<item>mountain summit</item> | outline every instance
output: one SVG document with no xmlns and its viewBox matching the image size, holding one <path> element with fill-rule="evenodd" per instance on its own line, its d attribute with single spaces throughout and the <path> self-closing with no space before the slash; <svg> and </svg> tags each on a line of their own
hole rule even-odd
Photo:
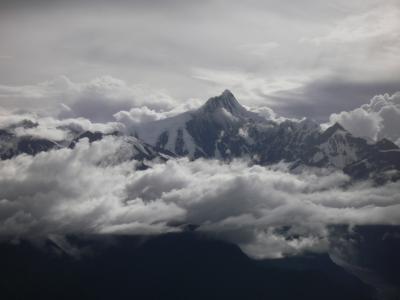
<svg viewBox="0 0 400 300">
<path fill-rule="evenodd" d="M 225 90 L 220 96 L 213 97 L 206 101 L 206 103 L 197 110 L 196 114 L 200 116 L 204 114 L 207 115 L 213 114 L 215 119 L 216 117 L 220 123 L 224 123 L 230 119 L 232 122 L 232 117 L 242 119 L 248 119 L 259 120 L 260 116 L 254 113 L 249 111 L 244 107 L 240 104 L 231 91 Z"/>
<path fill-rule="evenodd" d="M 235 97 L 229 90 L 225 90 L 221 95 L 214 97 L 210 98 L 203 106 L 203 110 L 209 112 L 213 112 L 216 110 L 221 109 L 225 109 L 229 112 L 235 115 L 237 112 L 245 110 L 240 104 Z"/>
</svg>

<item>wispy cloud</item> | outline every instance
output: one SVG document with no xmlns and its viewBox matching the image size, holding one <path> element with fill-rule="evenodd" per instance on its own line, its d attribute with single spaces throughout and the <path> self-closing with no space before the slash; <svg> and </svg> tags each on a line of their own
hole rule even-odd
<svg viewBox="0 0 400 300">
<path fill-rule="evenodd" d="M 219 90 L 223 90 L 223 86 L 233 90 L 238 97 L 243 100 L 245 104 L 259 104 L 261 103 L 268 104 L 268 100 L 272 100 L 267 98 L 275 93 L 291 90 L 304 86 L 308 79 L 306 76 L 286 76 L 260 77 L 254 74 L 233 70 L 219 70 L 199 68 L 194 68 L 192 76 L 197 79 L 211 83 Z"/>
<path fill-rule="evenodd" d="M 307 38 L 301 40 L 305 42 L 309 41 L 319 45 L 323 43 L 355 43 L 363 41 L 373 42 L 374 39 L 388 40 L 395 41 L 399 39 L 399 34 L 397 29 L 400 27 L 400 8 L 391 6 L 383 5 L 361 14 L 350 15 L 338 21 L 331 27 L 326 35 L 307 39 Z"/>
</svg>

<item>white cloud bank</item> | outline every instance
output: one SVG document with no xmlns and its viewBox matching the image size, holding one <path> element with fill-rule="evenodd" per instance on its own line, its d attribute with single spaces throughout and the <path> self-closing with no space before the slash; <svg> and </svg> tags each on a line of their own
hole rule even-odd
<svg viewBox="0 0 400 300">
<path fill-rule="evenodd" d="M 135 170 L 136 162 L 120 158 L 121 138 L 109 136 L 100 141 L 89 144 L 85 138 L 73 149 L 55 150 L 33 156 L 21 155 L 13 159 L 0 161 L 0 235 L 10 238 L 48 236 L 53 234 L 80 233 L 101 233 L 154 234 L 182 230 L 177 224 L 197 224 L 199 230 L 236 243 L 250 256 L 259 258 L 274 257 L 299 253 L 306 250 L 325 251 L 329 248 L 327 224 L 400 224 L 400 183 L 389 183 L 381 187 L 375 187 L 366 182 L 348 186 L 349 178 L 341 172 L 328 172 L 324 170 L 307 170 L 297 174 L 288 173 L 283 164 L 270 167 L 250 166 L 244 161 L 236 161 L 226 164 L 213 160 L 198 160 L 191 162 L 186 159 L 171 160 L 162 164 L 155 164 L 149 169 L 142 171 Z"/>
<path fill-rule="evenodd" d="M 369 103 L 362 105 L 362 106 L 351 111 L 343 111 L 337 114 L 332 114 L 330 117 L 330 123 L 339 122 L 346 129 L 356 136 L 367 138 L 374 141 L 384 138 L 388 138 L 400 146 L 400 91 L 392 95 L 386 94 L 382 95 L 378 95 L 372 98 Z"/>
</svg>

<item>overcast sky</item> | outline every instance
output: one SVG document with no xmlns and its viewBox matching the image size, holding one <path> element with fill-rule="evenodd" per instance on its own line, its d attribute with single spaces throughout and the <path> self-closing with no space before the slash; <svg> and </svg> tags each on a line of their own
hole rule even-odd
<svg viewBox="0 0 400 300">
<path fill-rule="evenodd" d="M 104 75 L 123 80 L 129 84 L 145 86 L 147 90 L 163 93 L 179 104 L 193 98 L 205 100 L 228 87 L 243 104 L 255 106 L 267 105 L 283 116 L 306 116 L 326 121 L 330 114 L 356 108 L 377 94 L 390 93 L 400 90 L 400 2 L 396 0 L 335 0 L 327 1 L 313 0 L 291 1 L 211 1 L 149 0 L 127 1 L 0 1 L 0 85 L 2 89 L 0 101 L 21 109 L 21 102 L 10 103 L 9 87 L 31 86 L 63 76 L 77 83 L 86 82 Z"/>
</svg>

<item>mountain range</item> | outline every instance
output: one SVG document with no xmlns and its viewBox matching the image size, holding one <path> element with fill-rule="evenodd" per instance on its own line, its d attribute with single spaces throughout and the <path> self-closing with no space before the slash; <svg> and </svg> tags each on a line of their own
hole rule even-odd
<svg viewBox="0 0 400 300">
<path fill-rule="evenodd" d="M 158 158 L 164 160 L 175 157 L 187 157 L 191 160 L 201 158 L 228 161 L 235 159 L 248 159 L 252 164 L 269 165 L 283 161 L 289 164 L 292 171 L 307 167 L 327 168 L 343 170 L 347 174 L 356 179 L 372 178 L 378 182 L 400 179 L 400 148 L 388 139 L 372 142 L 354 136 L 337 123 L 324 130 L 318 123 L 308 119 L 277 122 L 266 118 L 243 107 L 229 90 L 225 90 L 221 95 L 211 98 L 198 109 L 160 120 L 143 123 L 129 128 L 130 134 L 116 132 L 109 134 L 87 131 L 76 133 L 71 141 L 57 141 L 31 136 L 18 136 L 13 131 L 14 126 L 35 127 L 35 123 L 28 121 L 0 130 L 0 159 L 8 159 L 23 153 L 33 155 L 43 151 L 68 147 L 73 148 L 80 139 L 86 138 L 91 142 L 102 139 L 105 135 L 114 135 L 124 140 L 125 147 L 135 149 L 129 158 L 143 161 Z"/>
</svg>

